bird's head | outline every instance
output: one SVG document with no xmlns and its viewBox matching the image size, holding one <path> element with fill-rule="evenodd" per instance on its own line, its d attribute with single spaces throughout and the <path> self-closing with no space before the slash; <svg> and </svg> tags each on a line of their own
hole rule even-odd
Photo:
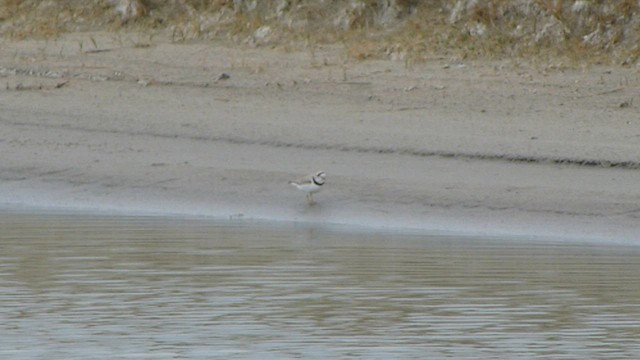
<svg viewBox="0 0 640 360">
<path fill-rule="evenodd" d="M 316 173 L 313 178 L 315 183 L 320 185 L 324 184 L 326 177 L 326 175 L 324 171 L 320 171 Z"/>
</svg>

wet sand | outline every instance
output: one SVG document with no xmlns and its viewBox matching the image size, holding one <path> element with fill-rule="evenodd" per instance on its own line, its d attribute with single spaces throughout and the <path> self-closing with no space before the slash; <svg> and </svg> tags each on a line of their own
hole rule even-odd
<svg viewBox="0 0 640 360">
<path fill-rule="evenodd" d="M 640 76 L 637 69 L 613 68 L 564 69 L 560 66 L 535 67 L 513 61 L 460 63 L 438 58 L 418 66 L 386 61 L 357 62 L 346 58 L 339 46 L 299 52 L 274 49 L 241 49 L 213 43 L 174 44 L 157 38 L 151 47 L 139 48 L 136 35 L 72 34 L 55 41 L 4 41 L 0 51 L 0 75 L 5 84 L 0 91 L 0 202 L 6 205 L 85 209 L 104 211 L 192 214 L 219 217 L 333 223 L 477 234 L 592 238 L 636 242 L 640 239 L 640 119 L 637 104 Z M 302 193 L 287 185 L 287 180 L 321 169 L 328 173 L 327 187 L 315 197 L 319 204 L 309 208 Z M 218 80 L 222 73 L 230 78 Z"/>
</svg>

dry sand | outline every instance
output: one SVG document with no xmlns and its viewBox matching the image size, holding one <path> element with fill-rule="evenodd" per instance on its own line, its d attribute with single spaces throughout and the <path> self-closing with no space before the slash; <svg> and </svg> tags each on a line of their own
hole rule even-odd
<svg viewBox="0 0 640 360">
<path fill-rule="evenodd" d="M 147 48 L 141 34 L 71 34 L 55 41 L 3 41 L 0 50 L 0 75 L 4 83 L 0 90 L 0 202 L 9 205 L 202 215 L 230 218 L 288 220 L 494 235 L 524 235 L 605 239 L 636 243 L 640 238 L 640 77 L 638 69 L 591 67 L 587 69 L 538 68 L 514 61 L 457 63 L 438 58 L 408 68 L 401 62 L 348 60 L 339 46 L 296 52 L 267 49 L 241 49 L 213 43 L 174 44 L 158 38 Z M 326 189 L 316 195 L 317 205 L 309 208 L 302 193 L 287 184 L 287 180 L 321 169 L 328 173 Z M 223 72 L 231 78 L 217 80 Z"/>
</svg>

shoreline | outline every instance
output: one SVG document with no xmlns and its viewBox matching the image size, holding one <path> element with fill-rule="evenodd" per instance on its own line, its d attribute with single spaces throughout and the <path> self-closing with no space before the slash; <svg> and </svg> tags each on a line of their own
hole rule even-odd
<svg viewBox="0 0 640 360">
<path fill-rule="evenodd" d="M 640 174 L 640 122 L 632 101 L 640 84 L 640 75 L 633 69 L 600 68 L 561 71 L 551 74 L 521 64 L 473 62 L 452 66 L 443 60 L 407 68 L 399 63 L 380 61 L 354 62 L 343 58 L 338 47 L 323 47 L 314 56 L 325 59 L 320 66 L 305 53 L 283 53 L 266 49 L 239 49 L 202 43 L 176 45 L 159 39 L 152 47 L 140 49 L 111 43 L 108 34 L 91 34 L 110 51 L 88 54 L 75 52 L 70 45 L 84 34 L 71 34 L 43 47 L 36 41 L 8 42 L 0 51 L 1 75 L 7 86 L 0 90 L 0 151 L 5 155 L 0 162 L 0 203 L 22 206 L 191 214 L 225 218 L 242 213 L 245 219 L 305 222 L 490 235 L 598 239 L 637 244 L 640 239 Z M 286 181 L 320 170 L 327 171 L 327 188 L 317 195 L 318 206 L 307 207 L 302 193 L 290 187 Z M 217 80 L 222 73 L 229 75 L 227 80 Z"/>
<path fill-rule="evenodd" d="M 326 230 L 348 233 L 369 234 L 396 236 L 424 236 L 440 238 L 452 238 L 471 241 L 476 240 L 490 240 L 512 242 L 524 241 L 529 242 L 557 244 L 586 244 L 600 246 L 608 246 L 637 247 L 640 243 L 633 238 L 610 236 L 594 236 L 581 232 L 577 233 L 552 231 L 534 233 L 530 231 L 522 231 L 522 224 L 516 225 L 514 231 L 482 231 L 469 227 L 465 229 L 457 228 L 443 228 L 413 227 L 397 223 L 383 225 L 375 224 L 370 221 L 332 222 L 289 218 L 289 219 L 275 217 L 257 218 L 236 214 L 225 216 L 212 213 L 182 212 L 161 212 L 140 208 L 100 208 L 85 206 L 68 207 L 9 203 L 1 203 L 0 208 L 0 214 L 35 216 L 73 216 L 78 218 L 111 217 L 129 219 L 140 218 L 195 221 L 234 226 L 248 226 L 285 228 L 299 226 L 312 229 L 318 228 Z"/>
<path fill-rule="evenodd" d="M 317 226 L 360 232 L 439 236 L 470 238 L 486 238 L 518 241 L 522 240 L 606 244 L 625 246 L 640 246 L 636 224 L 613 219 L 589 216 L 537 214 L 516 214 L 504 212 L 481 215 L 473 211 L 458 209 L 447 211 L 440 209 L 433 212 L 431 218 L 417 217 L 401 212 L 392 217 L 370 209 L 368 213 L 355 216 L 353 208 L 338 212 L 320 203 L 311 208 L 298 196 L 289 207 L 276 209 L 251 205 L 215 203 L 210 206 L 177 200 L 168 202 L 166 198 L 156 198 L 151 201 L 137 202 L 111 198 L 97 206 L 98 201 L 87 199 L 83 202 L 68 201 L 63 199 L 71 189 L 48 190 L 40 194 L 25 192 L 11 201 L 0 203 L 0 210 L 9 212 L 78 214 L 102 216 L 169 218 L 182 218 L 229 223 L 255 223 L 259 224 Z M 5 199 L 9 198 L 4 194 L 0 194 Z"/>
</svg>

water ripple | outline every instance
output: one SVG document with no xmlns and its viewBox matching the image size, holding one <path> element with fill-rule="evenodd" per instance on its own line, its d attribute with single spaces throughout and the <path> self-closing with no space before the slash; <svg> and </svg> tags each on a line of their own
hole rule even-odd
<svg viewBox="0 0 640 360">
<path fill-rule="evenodd" d="M 94 216 L 75 214 L 23 214 L 0 212 L 0 318 L 0 358 L 25 359 L 76 358 L 88 359 L 173 358 L 384 358 L 528 358 L 570 359 L 581 358 L 634 359 L 640 358 L 640 256 L 638 248 L 482 239 L 350 233 L 297 226 L 210 222 L 203 220 Z"/>
</svg>

